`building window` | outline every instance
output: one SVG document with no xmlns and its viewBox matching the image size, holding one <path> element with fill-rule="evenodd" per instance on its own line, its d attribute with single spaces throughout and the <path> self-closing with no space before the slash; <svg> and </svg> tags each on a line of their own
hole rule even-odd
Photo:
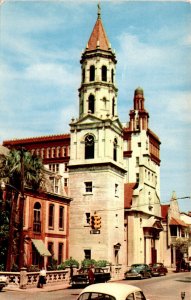
<svg viewBox="0 0 191 300">
<path fill-rule="evenodd" d="M 89 249 L 84 249 L 84 258 L 87 259 L 91 259 L 91 250 Z"/>
<path fill-rule="evenodd" d="M 40 233 L 41 231 L 41 204 L 38 202 L 37 201 L 34 205 L 33 216 L 33 231 L 37 233 Z"/>
<path fill-rule="evenodd" d="M 88 213 L 84 214 L 86 215 L 86 223 L 89 224 L 90 224 L 90 213 Z"/>
<path fill-rule="evenodd" d="M 136 173 L 136 182 L 139 183 L 139 173 Z"/>
<path fill-rule="evenodd" d="M 47 148 L 47 158 L 50 158 L 51 156 L 51 149 L 49 148 Z"/>
<path fill-rule="evenodd" d="M 56 149 L 54 148 L 52 148 L 52 155 L 54 159 L 56 156 Z"/>
<path fill-rule="evenodd" d="M 112 102 L 112 116 L 116 115 L 115 114 L 115 99 L 113 97 Z"/>
<path fill-rule="evenodd" d="M 115 250 L 117 249 L 113 250 L 115 251 L 115 264 L 118 265 L 119 263 L 119 250 Z"/>
<path fill-rule="evenodd" d="M 111 80 L 113 84 L 114 82 L 114 70 L 112 68 L 111 73 Z"/>
<path fill-rule="evenodd" d="M 118 228 L 119 224 L 119 220 L 118 215 L 117 213 L 115 216 L 115 228 Z"/>
<path fill-rule="evenodd" d="M 94 137 L 91 135 L 89 135 L 85 137 L 85 159 L 90 159 L 94 158 Z"/>
<path fill-rule="evenodd" d="M 107 67 L 106 66 L 102 66 L 102 70 L 101 68 L 102 72 L 102 81 L 107 81 Z"/>
<path fill-rule="evenodd" d="M 85 68 L 83 68 L 82 73 L 82 82 L 85 82 Z"/>
<path fill-rule="evenodd" d="M 59 229 L 64 229 L 64 208 L 65 207 L 61 206 L 59 208 Z"/>
<path fill-rule="evenodd" d="M 136 157 L 136 167 L 139 167 L 139 157 Z"/>
<path fill-rule="evenodd" d="M 115 196 L 119 196 L 119 185 L 117 184 L 115 184 Z"/>
<path fill-rule="evenodd" d="M 40 149 L 36 149 L 36 156 L 39 156 L 40 154 Z"/>
<path fill-rule="evenodd" d="M 59 243 L 58 246 L 58 265 L 60 265 L 63 261 L 63 243 Z"/>
<path fill-rule="evenodd" d="M 90 76 L 89 80 L 91 81 L 95 81 L 95 67 L 96 66 L 92 65 L 90 67 Z"/>
<path fill-rule="evenodd" d="M 49 206 L 49 213 L 48 226 L 51 228 L 55 227 L 54 226 L 54 206 L 55 205 L 51 204 Z"/>
<path fill-rule="evenodd" d="M 55 181 L 54 192 L 57 193 L 59 192 L 59 180 L 55 178 Z"/>
<path fill-rule="evenodd" d="M 59 164 L 49 164 L 49 170 L 53 172 L 59 172 Z"/>
<path fill-rule="evenodd" d="M 141 147 L 141 142 L 138 142 L 138 147 Z"/>
<path fill-rule="evenodd" d="M 48 246 L 47 244 L 48 248 L 48 249 L 51 254 L 51 256 L 48 256 L 48 265 L 51 265 L 53 260 L 54 255 L 54 251 L 53 242 L 48 242 Z"/>
<path fill-rule="evenodd" d="M 93 189 L 92 182 L 85 182 L 85 192 L 88 193 L 92 193 Z"/>
<path fill-rule="evenodd" d="M 117 161 L 117 140 L 115 137 L 114 141 L 113 150 L 113 160 L 116 161 Z"/>
<path fill-rule="evenodd" d="M 177 227 L 178 226 L 170 226 L 170 232 L 171 236 L 177 237 L 178 236 L 177 233 L 178 235 Z"/>
<path fill-rule="evenodd" d="M 44 156 L 44 148 L 42 148 L 41 151 L 41 157 L 43 160 Z"/>
<path fill-rule="evenodd" d="M 67 156 L 67 147 L 64 147 L 64 156 Z"/>
<path fill-rule="evenodd" d="M 68 178 L 64 178 L 64 186 L 67 187 L 68 185 Z"/>
<path fill-rule="evenodd" d="M 57 157 L 61 157 L 61 148 L 59 147 L 57 147 Z"/>
<path fill-rule="evenodd" d="M 90 95 L 88 99 L 88 111 L 90 111 L 93 115 L 95 111 L 95 100 L 94 95 Z"/>
<path fill-rule="evenodd" d="M 68 170 L 68 163 L 65 163 L 65 172 L 69 171 Z"/>
</svg>

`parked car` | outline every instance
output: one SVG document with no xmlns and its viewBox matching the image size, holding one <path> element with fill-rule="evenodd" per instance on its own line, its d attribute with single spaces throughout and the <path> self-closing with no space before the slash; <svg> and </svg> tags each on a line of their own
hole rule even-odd
<svg viewBox="0 0 191 300">
<path fill-rule="evenodd" d="M 139 288 L 135 286 L 129 285 L 122 283 L 117 283 L 112 282 L 108 283 L 105 283 L 93 284 L 83 289 L 79 296 L 77 300 L 82 300 L 86 299 L 90 300 L 94 299 L 105 300 L 134 300 L 146 300 L 146 298 L 142 290 Z"/>
<path fill-rule="evenodd" d="M 0 291 L 5 287 L 8 285 L 8 280 L 7 276 L 1 275 L 0 278 Z"/>
<path fill-rule="evenodd" d="M 90 269 L 86 268 L 83 268 L 78 271 L 78 274 L 72 276 L 71 279 L 71 284 L 73 287 L 76 286 L 85 286 L 91 283 L 89 281 L 88 270 Z M 104 268 L 95 268 L 94 271 L 94 283 L 100 283 L 109 281 L 111 279 L 111 275 L 109 271 L 108 273 Z"/>
<path fill-rule="evenodd" d="M 150 266 L 152 276 L 157 276 L 166 275 L 168 272 L 167 268 L 165 267 L 163 263 L 155 263 L 153 264 L 149 264 L 149 268 Z"/>
<path fill-rule="evenodd" d="M 125 279 L 134 278 L 142 279 L 143 278 L 150 278 L 152 277 L 151 270 L 149 266 L 150 265 L 144 264 L 132 264 L 129 270 L 124 273 Z"/>
</svg>

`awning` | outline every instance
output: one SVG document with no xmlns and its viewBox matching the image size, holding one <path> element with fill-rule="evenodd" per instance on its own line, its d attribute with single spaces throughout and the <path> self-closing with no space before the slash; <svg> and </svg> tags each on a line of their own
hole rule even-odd
<svg viewBox="0 0 191 300">
<path fill-rule="evenodd" d="M 43 241 L 39 239 L 32 239 L 32 243 L 33 243 L 36 249 L 39 253 L 41 256 L 51 256 L 51 254 L 47 248 L 46 247 Z"/>
</svg>

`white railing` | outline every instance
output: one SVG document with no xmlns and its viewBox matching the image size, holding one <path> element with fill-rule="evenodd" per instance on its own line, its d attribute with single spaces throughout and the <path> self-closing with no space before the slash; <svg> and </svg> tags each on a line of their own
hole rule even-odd
<svg viewBox="0 0 191 300">
<path fill-rule="evenodd" d="M 7 276 L 8 280 L 8 285 L 15 286 L 20 286 L 21 284 L 21 277 L 22 277 L 22 281 L 25 282 L 26 288 L 29 287 L 36 286 L 38 281 L 39 276 L 39 272 L 27 272 L 22 270 L 21 272 L 6 272 L 1 271 L 0 274 L 1 275 Z M 57 270 L 55 271 L 47 271 L 46 274 L 47 283 L 69 283 L 69 274 L 68 270 Z M 22 271 L 22 275 L 21 274 Z"/>
</svg>

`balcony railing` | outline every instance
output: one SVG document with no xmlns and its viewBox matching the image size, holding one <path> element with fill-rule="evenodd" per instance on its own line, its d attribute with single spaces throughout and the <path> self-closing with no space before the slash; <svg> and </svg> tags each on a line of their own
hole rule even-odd
<svg viewBox="0 0 191 300">
<path fill-rule="evenodd" d="M 33 231 L 37 233 L 41 233 L 41 222 L 33 222 Z"/>
</svg>

